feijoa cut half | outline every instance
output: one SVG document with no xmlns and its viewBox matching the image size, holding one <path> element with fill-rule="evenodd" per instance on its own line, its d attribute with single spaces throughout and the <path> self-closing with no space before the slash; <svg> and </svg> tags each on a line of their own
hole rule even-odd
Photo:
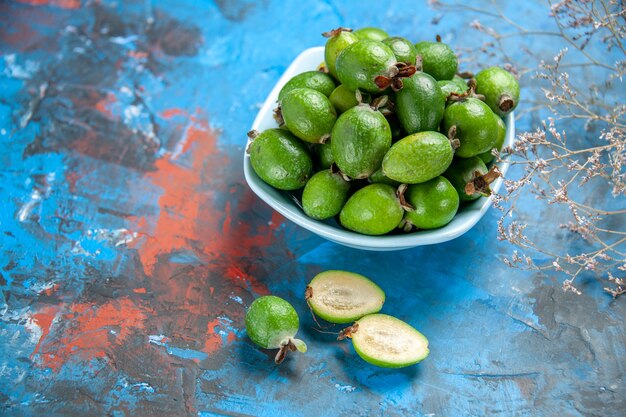
<svg viewBox="0 0 626 417">
<path fill-rule="evenodd" d="M 402 368 L 418 363 L 427 357 L 429 353 L 428 341 L 426 337 L 406 322 L 391 316 L 383 314 L 372 314 L 362 317 L 351 326 L 340 333 L 339 340 L 347 337 L 351 338 L 355 350 L 360 357 L 370 364 L 386 368 Z"/>
<path fill-rule="evenodd" d="M 368 314 L 376 313 L 381 310 L 385 300 L 385 295 L 382 289 L 371 280 L 360 274 L 339 270 L 331 270 L 322 272 L 315 276 L 306 288 L 305 296 L 308 304 L 315 315 L 331 323 L 350 323 Z"/>
</svg>

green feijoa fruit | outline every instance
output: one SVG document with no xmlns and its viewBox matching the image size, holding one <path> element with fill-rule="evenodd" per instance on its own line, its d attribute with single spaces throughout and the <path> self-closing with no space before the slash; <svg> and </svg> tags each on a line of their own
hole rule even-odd
<svg viewBox="0 0 626 417">
<path fill-rule="evenodd" d="M 460 82 L 454 79 L 458 76 L 454 76 L 456 77 L 451 80 L 442 80 L 437 82 L 441 89 L 445 97 L 447 97 L 452 93 L 461 94 L 465 93 L 468 89 L 468 87 L 464 80 L 459 77 Z"/>
<path fill-rule="evenodd" d="M 329 98 L 331 102 L 337 111 L 338 114 L 340 114 L 355 106 L 359 104 L 356 95 L 355 91 L 353 91 L 341 84 L 334 89 L 330 95 Z"/>
<path fill-rule="evenodd" d="M 458 210 L 460 201 L 458 193 L 452 184 L 444 176 L 439 176 L 424 183 L 410 185 L 404 195 L 408 203 L 413 206 L 413 210 L 405 212 L 405 221 L 419 229 L 435 229 L 446 225 L 453 219 Z"/>
<path fill-rule="evenodd" d="M 379 28 L 373 27 L 367 27 L 356 30 L 354 33 L 360 40 L 365 40 L 382 41 L 390 36 L 383 30 Z"/>
<path fill-rule="evenodd" d="M 406 322 L 385 314 L 370 314 L 361 318 L 351 326 L 340 333 L 339 340 L 349 336 L 358 355 L 367 362 L 376 366 L 387 368 L 401 368 L 415 364 L 425 359 L 429 353 L 428 341 L 426 337 Z"/>
<path fill-rule="evenodd" d="M 278 100 L 281 101 L 287 93 L 297 88 L 309 88 L 318 91 L 326 96 L 330 95 L 336 86 L 335 80 L 330 75 L 320 71 L 308 71 L 299 74 L 290 79 L 283 87 L 280 91 L 278 96 Z"/>
<path fill-rule="evenodd" d="M 459 195 L 460 201 L 470 201 L 478 199 L 482 195 L 479 193 L 467 194 L 466 189 L 466 185 L 474 179 L 476 174 L 485 175 L 488 171 L 488 170 L 484 162 L 476 156 L 469 158 L 455 158 L 453 162 L 443 175 L 446 179 L 447 178 L 454 187 Z"/>
<path fill-rule="evenodd" d="M 396 92 L 396 114 L 404 130 L 409 134 L 425 131 L 432 131 L 437 130 L 444 114 L 446 96 L 442 93 L 441 89 L 434 78 L 424 72 L 419 72 L 410 77 L 403 79 L 403 87 L 400 91 Z"/>
<path fill-rule="evenodd" d="M 409 65 L 415 65 L 416 61 L 416 50 L 414 46 L 410 41 L 405 38 L 399 37 L 390 37 L 381 41 L 385 44 L 392 50 L 395 56 L 397 61 L 405 63 Z"/>
<path fill-rule="evenodd" d="M 340 53 L 351 44 L 355 43 L 360 39 L 349 29 L 339 28 L 322 34 L 329 39 L 326 41 L 324 54 L 326 66 L 331 75 L 337 78 L 336 65 L 337 58 Z"/>
<path fill-rule="evenodd" d="M 379 183 L 391 185 L 392 187 L 397 188 L 401 183 L 397 181 L 391 179 L 383 174 L 382 168 L 380 168 L 373 173 L 372 173 L 368 179 L 369 183 Z"/>
<path fill-rule="evenodd" d="M 389 124 L 385 118 L 379 111 L 374 110 L 369 106 L 364 104 L 352 108 L 340 115 L 332 130 L 332 138 L 331 143 L 334 160 L 341 171 L 349 177 L 357 179 L 366 178 L 379 168 L 385 154 L 391 146 L 391 132 Z"/>
<path fill-rule="evenodd" d="M 329 169 L 334 162 L 334 159 L 332 154 L 332 150 L 331 141 L 321 144 L 317 144 L 313 145 L 313 152 L 316 156 L 317 166 L 321 169 Z"/>
<path fill-rule="evenodd" d="M 381 235 L 389 232 L 395 229 L 402 220 L 404 211 L 394 188 L 386 184 L 370 184 L 355 192 L 347 201 L 340 213 L 340 222 L 343 227 L 356 232 L 368 235 Z"/>
<path fill-rule="evenodd" d="M 307 142 L 314 143 L 320 143 L 326 141 L 330 136 L 331 131 L 337 118 L 335 109 L 327 97 L 318 91 L 307 88 L 296 88 L 286 94 L 280 103 L 282 115 L 285 124 L 292 133 L 299 138 Z"/>
<path fill-rule="evenodd" d="M 495 113 L 494 116 L 498 125 L 498 130 L 497 139 L 492 149 L 496 149 L 500 151 L 504 143 L 506 136 L 506 126 L 503 120 L 498 116 Z M 481 160 L 487 164 L 491 163 L 496 157 L 491 153 L 493 151 L 491 150 L 485 152 L 478 155 Z"/>
<path fill-rule="evenodd" d="M 509 72 L 499 67 L 490 67 L 479 72 L 476 76 L 476 92 L 483 95 L 486 102 L 492 110 L 492 111 L 500 116 L 505 116 L 516 108 L 519 101 L 520 89 L 517 79 Z"/>
<path fill-rule="evenodd" d="M 443 121 L 444 132 L 449 132 L 449 129 L 454 126 L 456 130 L 455 137 L 459 139 L 461 145 L 455 150 L 455 155 L 464 158 L 468 158 L 490 150 L 494 145 L 498 136 L 498 125 L 493 113 L 489 107 L 483 102 L 476 98 L 469 98 L 454 103 L 446 107 L 444 114 Z"/>
<path fill-rule="evenodd" d="M 376 313 L 381 310 L 385 300 L 385 295 L 381 288 L 363 275 L 341 270 L 331 270 L 322 272 L 315 276 L 306 288 L 305 296 L 308 303 L 315 315 L 329 322 L 341 324 L 353 322 L 368 314 Z"/>
<path fill-rule="evenodd" d="M 454 52 L 447 44 L 440 42 L 431 42 L 426 41 L 415 44 L 417 55 L 421 56 L 422 60 L 422 70 L 432 76 L 437 80 L 451 80 L 456 73 L 458 66 L 458 61 Z"/>
<path fill-rule="evenodd" d="M 254 343 L 265 349 L 280 349 L 275 359 L 276 363 L 281 363 L 288 351 L 298 350 L 302 352 L 306 352 L 307 348 L 305 343 L 295 337 L 299 327 L 299 318 L 297 313 L 291 304 L 282 298 L 270 295 L 257 298 L 250 306 L 245 317 L 246 330 L 249 337 Z"/>
<path fill-rule="evenodd" d="M 333 173 L 330 169 L 326 169 L 315 174 L 311 177 L 305 186 L 302 197 L 302 206 L 305 213 L 310 217 L 319 220 L 327 219 L 339 214 L 348 197 L 350 185 L 339 173 Z"/>
<path fill-rule="evenodd" d="M 389 76 L 396 61 L 395 55 L 390 48 L 381 42 L 369 40 L 361 40 L 345 48 L 338 57 L 336 63 L 337 76 L 342 84 L 352 91 L 359 89 L 366 92 L 373 93 L 381 92 L 383 89 L 379 88 L 375 81 L 378 76 Z"/>
<path fill-rule="evenodd" d="M 439 132 L 429 131 L 416 133 L 408 136 L 393 144 L 383 159 L 382 168 L 384 175 L 401 183 L 412 184 L 425 182 L 442 174 L 449 166 L 453 158 L 454 151 L 448 138 Z"/>
<path fill-rule="evenodd" d="M 249 146 L 250 162 L 257 175 L 264 181 L 275 188 L 283 190 L 295 190 L 304 186 L 312 174 L 313 162 L 305 144 L 285 129 L 273 128 L 266 130 L 254 138 Z"/>
</svg>

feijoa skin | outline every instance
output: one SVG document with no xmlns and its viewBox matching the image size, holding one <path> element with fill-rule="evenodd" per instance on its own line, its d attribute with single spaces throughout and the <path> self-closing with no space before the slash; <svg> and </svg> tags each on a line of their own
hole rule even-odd
<svg viewBox="0 0 626 417">
<path fill-rule="evenodd" d="M 446 225 L 453 219 L 458 210 L 460 201 L 459 196 L 453 185 L 444 176 L 439 176 L 424 183 L 411 185 L 409 186 L 404 195 L 408 203 L 413 206 L 413 210 L 405 212 L 405 220 L 409 222 L 418 229 L 435 229 Z"/>
<path fill-rule="evenodd" d="M 283 120 L 290 131 L 297 137 L 309 143 L 320 143 L 326 141 L 330 136 L 331 131 L 337 118 L 336 112 L 334 107 L 326 96 L 318 91 L 308 88 L 297 88 L 287 93 L 280 102 Z"/>
<path fill-rule="evenodd" d="M 505 116 L 516 108 L 519 101 L 520 88 L 517 79 L 509 72 L 499 67 L 490 67 L 479 72 L 475 77 L 477 85 L 476 88 L 476 93 L 484 95 L 485 101 L 489 106 L 493 112 L 502 117 Z"/>
<path fill-rule="evenodd" d="M 338 78 L 345 87 L 352 91 L 360 90 L 371 93 L 378 93 L 382 91 L 375 82 L 376 77 L 381 76 L 387 76 L 392 66 L 396 63 L 396 58 L 392 50 L 387 46 L 381 42 L 369 40 L 362 40 L 350 45 L 339 54 L 336 63 L 336 69 Z"/>
<path fill-rule="evenodd" d="M 454 151 L 447 137 L 438 132 L 431 131 L 416 133 L 408 136 L 393 144 L 385 156 L 382 163 L 383 174 L 393 180 L 408 184 L 415 184 L 428 181 L 442 174 L 449 166 L 453 158 Z"/>
<path fill-rule="evenodd" d="M 415 364 L 425 359 L 429 355 L 428 339 L 413 327 L 407 323 L 394 317 L 384 314 L 369 314 L 356 321 L 349 329 L 342 331 L 343 335 L 348 334 L 358 355 L 367 362 L 376 366 L 387 368 L 401 368 Z"/>
<path fill-rule="evenodd" d="M 367 27 L 356 30 L 354 33 L 360 40 L 365 40 L 382 41 L 390 36 L 383 30 L 379 28 L 373 27 Z"/>
<path fill-rule="evenodd" d="M 385 44 L 392 50 L 395 56 L 397 61 L 405 63 L 409 65 L 415 65 L 417 52 L 414 46 L 410 41 L 405 38 L 399 37 L 390 37 L 381 41 Z"/>
<path fill-rule="evenodd" d="M 299 74 L 290 79 L 283 87 L 279 93 L 278 100 L 281 101 L 287 93 L 297 88 L 309 88 L 320 92 L 328 97 L 336 87 L 335 80 L 330 75 L 320 71 L 308 71 Z"/>
<path fill-rule="evenodd" d="M 447 178 L 454 187 L 459 195 L 460 201 L 472 201 L 480 198 L 482 194 L 476 193 L 469 195 L 465 192 L 466 185 L 473 180 L 476 172 L 478 172 L 481 176 L 487 173 L 488 169 L 483 161 L 478 156 L 468 158 L 455 158 L 453 162 L 443 175 L 446 179 Z"/>
<path fill-rule="evenodd" d="M 295 190 L 304 186 L 312 174 L 313 162 L 305 144 L 285 129 L 273 128 L 266 130 L 253 139 L 249 147 L 250 161 L 253 168 L 257 175 L 264 181 L 275 188 L 283 190 Z"/>
<path fill-rule="evenodd" d="M 445 97 L 448 97 L 451 93 L 462 94 L 468 91 L 469 88 L 464 79 L 461 78 L 455 75 L 452 80 L 442 80 L 437 82 L 441 89 Z"/>
<path fill-rule="evenodd" d="M 310 217 L 319 220 L 327 219 L 339 214 L 349 195 L 350 185 L 339 173 L 333 173 L 329 168 L 313 175 L 306 184 L 302 196 L 302 206 L 305 213 Z"/>
<path fill-rule="evenodd" d="M 329 97 L 331 102 L 335 108 L 338 114 L 340 114 L 355 106 L 359 104 L 358 100 L 357 100 L 355 91 L 350 90 L 342 84 L 334 89 L 331 93 Z"/>
<path fill-rule="evenodd" d="M 326 66 L 331 75 L 337 78 L 336 63 L 337 58 L 340 53 L 351 44 L 356 43 L 359 39 L 355 34 L 349 31 L 341 30 L 336 31 L 332 31 L 333 35 L 329 37 L 325 45 L 325 60 Z"/>
<path fill-rule="evenodd" d="M 322 144 L 317 144 L 313 145 L 313 152 L 316 158 L 317 166 L 320 169 L 329 169 L 334 162 L 334 159 L 332 153 L 332 146 L 330 141 Z"/>
<path fill-rule="evenodd" d="M 381 168 L 372 173 L 368 179 L 369 183 L 381 183 L 390 185 L 395 188 L 396 188 L 401 185 L 401 183 L 397 181 L 391 179 L 383 174 L 382 168 Z"/>
<path fill-rule="evenodd" d="M 506 125 L 502 119 L 494 113 L 498 126 L 498 134 L 496 142 L 492 149 L 496 149 L 500 151 L 504 143 L 506 136 Z M 493 151 L 491 150 L 480 154 L 477 156 L 486 164 L 490 163 L 496 158 L 491 152 Z"/>
<path fill-rule="evenodd" d="M 353 322 L 368 314 L 376 313 L 381 310 L 385 300 L 385 294 L 381 288 L 365 276 L 347 271 L 335 270 L 321 272 L 315 276 L 308 285 L 305 294 L 308 303 L 315 315 L 329 322 L 341 324 Z"/>
<path fill-rule="evenodd" d="M 391 145 L 391 132 L 389 124 L 385 118 L 379 111 L 374 110 L 369 106 L 364 104 L 352 108 L 340 115 L 332 130 L 332 138 L 331 143 L 333 156 L 336 164 L 343 173 L 352 178 L 357 179 L 366 178 L 379 168 L 384 157 Z"/>
<path fill-rule="evenodd" d="M 347 201 L 340 213 L 340 222 L 343 227 L 356 232 L 368 235 L 382 235 L 388 233 L 396 228 L 402 220 L 404 211 L 396 194 L 396 190 L 388 184 L 370 184 L 355 192 Z"/>
<path fill-rule="evenodd" d="M 440 42 L 431 42 L 425 41 L 415 44 L 417 55 L 421 56 L 422 60 L 422 70 L 432 76 L 437 80 L 451 80 L 456 73 L 458 68 L 458 61 L 454 52 L 447 44 Z"/>
<path fill-rule="evenodd" d="M 468 158 L 490 150 L 494 145 L 498 136 L 498 125 L 493 113 L 489 107 L 479 99 L 470 97 L 464 100 L 449 105 L 445 110 L 443 120 L 444 132 L 448 132 L 452 126 L 456 126 L 456 133 L 455 137 L 459 139 L 460 145 L 456 150 L 455 155 L 459 157 Z"/>
<path fill-rule="evenodd" d="M 435 79 L 426 73 L 419 72 L 410 77 L 403 79 L 403 88 L 397 92 L 395 101 L 396 107 L 396 114 L 404 130 L 408 134 L 417 133 L 417 132 L 438 130 L 439 126 L 444 114 L 445 106 L 445 97 Z"/>
</svg>

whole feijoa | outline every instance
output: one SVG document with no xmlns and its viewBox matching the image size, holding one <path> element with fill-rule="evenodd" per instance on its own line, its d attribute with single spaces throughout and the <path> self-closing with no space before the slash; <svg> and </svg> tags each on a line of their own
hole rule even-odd
<svg viewBox="0 0 626 417">
<path fill-rule="evenodd" d="M 337 79 L 336 64 L 337 57 L 340 53 L 351 44 L 355 43 L 360 39 L 349 29 L 339 28 L 322 34 L 329 39 L 326 41 L 324 54 L 326 67 L 330 73 Z"/>
<path fill-rule="evenodd" d="M 326 219 L 338 215 L 349 196 L 350 184 L 338 173 L 334 173 L 329 168 L 313 175 L 306 184 L 302 196 L 302 206 L 305 213 L 310 217 L 320 220 Z"/>
<path fill-rule="evenodd" d="M 305 144 L 285 129 L 273 128 L 264 131 L 253 139 L 249 147 L 250 162 L 255 172 L 263 181 L 276 188 L 283 190 L 295 190 L 304 186 L 312 174 L 313 163 Z"/>
<path fill-rule="evenodd" d="M 332 130 L 332 138 L 331 142 L 333 157 L 337 165 L 342 172 L 352 178 L 359 179 L 366 178 L 379 168 L 384 157 L 391 145 L 391 131 L 388 122 L 380 112 L 372 109 L 369 105 L 363 104 L 353 107 L 340 115 Z"/>
<path fill-rule="evenodd" d="M 385 234 L 395 229 L 402 220 L 404 211 L 394 188 L 386 184 L 370 184 L 355 192 L 347 201 L 340 213 L 340 222 L 343 227 L 356 232 L 368 235 L 380 235 Z"/>
<path fill-rule="evenodd" d="M 498 136 L 498 125 L 493 113 L 489 107 L 482 101 L 476 98 L 471 97 L 452 104 L 446 107 L 443 119 L 443 127 L 445 132 L 449 132 L 450 128 L 454 126 L 456 130 L 455 137 L 459 139 L 460 145 L 456 150 L 455 155 L 464 158 L 468 158 L 490 150 L 494 145 Z"/>
<path fill-rule="evenodd" d="M 371 93 L 378 93 L 383 90 L 376 84 L 375 79 L 379 76 L 389 76 L 396 61 L 393 51 L 387 46 L 381 42 L 369 40 L 361 40 L 350 45 L 339 54 L 336 63 L 337 76 L 342 84 L 352 91 L 360 90 Z"/>
<path fill-rule="evenodd" d="M 321 71 L 308 71 L 299 74 L 291 78 L 283 87 L 280 91 L 278 96 L 278 100 L 281 101 L 287 93 L 297 88 L 309 88 L 318 91 L 328 97 L 336 87 L 336 83 L 332 76 Z"/>
<path fill-rule="evenodd" d="M 395 93 L 396 114 L 404 130 L 409 134 L 425 131 L 432 131 L 437 130 L 444 114 L 445 106 L 445 97 L 440 87 L 435 79 L 431 76 L 423 72 L 419 72 L 408 78 L 403 78 L 403 88 Z"/>
<path fill-rule="evenodd" d="M 446 225 L 453 219 L 459 207 L 459 196 L 453 185 L 444 176 L 440 176 L 423 183 L 410 185 L 404 195 L 406 200 L 414 209 L 405 213 L 405 221 L 419 229 L 435 229 Z"/>
<path fill-rule="evenodd" d="M 488 171 L 488 169 L 483 161 L 478 156 L 468 158 L 455 158 L 453 162 L 443 175 L 443 176 L 449 180 L 456 190 L 461 201 L 470 201 L 478 199 L 482 194 L 476 193 L 470 195 L 465 192 L 466 185 L 474 179 L 476 175 L 485 175 Z"/>
<path fill-rule="evenodd" d="M 382 40 L 382 42 L 388 46 L 393 52 L 395 56 L 397 61 L 405 63 L 409 65 L 415 65 L 417 52 L 412 42 L 402 37 L 390 37 Z"/>
<path fill-rule="evenodd" d="M 331 131 L 337 118 L 336 112 L 334 107 L 326 96 L 318 91 L 308 88 L 297 88 L 287 93 L 280 102 L 282 117 L 287 128 L 297 137 L 307 142 L 314 143 L 320 143 L 326 141 L 330 136 Z"/>
<path fill-rule="evenodd" d="M 453 158 L 454 151 L 448 138 L 440 133 L 433 131 L 412 134 L 394 143 L 385 156 L 382 163 L 383 174 L 393 180 L 408 184 L 422 183 L 441 175 L 449 166 Z"/>
<path fill-rule="evenodd" d="M 355 106 L 359 104 L 355 91 L 349 89 L 341 83 L 330 94 L 329 99 L 337 111 L 338 114 L 340 114 Z"/>
<path fill-rule="evenodd" d="M 494 116 L 498 125 L 498 130 L 497 139 L 492 149 L 483 153 L 482 153 L 477 156 L 487 164 L 493 161 L 496 157 L 491 153 L 494 148 L 500 151 L 504 143 L 506 136 L 506 125 L 500 117 L 494 113 Z"/>
<path fill-rule="evenodd" d="M 426 41 L 415 44 L 416 54 L 422 57 L 422 70 L 432 76 L 437 80 L 451 80 L 456 73 L 458 66 L 458 61 L 455 53 L 447 44 L 440 42 L 433 42 Z"/>
<path fill-rule="evenodd" d="M 364 40 L 382 41 L 390 36 L 383 30 L 379 28 L 373 27 L 363 27 L 353 32 L 360 40 Z"/>
<path fill-rule="evenodd" d="M 485 101 L 494 112 L 500 116 L 505 116 L 516 108 L 519 101 L 520 90 L 518 81 L 511 73 L 499 67 L 490 67 L 481 71 L 475 76 L 476 82 L 476 93 L 484 95 Z"/>
</svg>

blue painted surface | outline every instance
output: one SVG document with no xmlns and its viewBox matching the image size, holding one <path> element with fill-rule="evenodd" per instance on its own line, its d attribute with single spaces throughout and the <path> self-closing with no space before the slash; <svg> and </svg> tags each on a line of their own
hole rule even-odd
<svg viewBox="0 0 626 417">
<path fill-rule="evenodd" d="M 0 286 L 0 399 L 3 416 L 113 415 L 118 416 L 195 415 L 322 416 L 422 415 L 619 416 L 625 407 L 626 307 L 622 301 L 612 302 L 592 276 L 583 276 L 583 296 L 561 292 L 560 278 L 509 269 L 500 260 L 514 248 L 498 240 L 493 210 L 470 232 L 452 242 L 393 253 L 366 253 L 329 243 L 277 217 L 245 187 L 240 164 L 246 134 L 260 104 L 288 64 L 303 49 L 324 43 L 319 33 L 338 26 L 380 26 L 395 34 L 417 40 L 433 38 L 437 32 L 457 50 L 477 45 L 467 26 L 477 16 L 471 13 L 446 13 L 436 27 L 431 20 L 442 15 L 421 2 L 411 6 L 399 1 L 197 2 L 185 1 L 98 3 L 52 0 L 41 6 L 29 1 L 0 4 L 0 140 L 2 145 L 0 179 Z M 430 339 L 431 354 L 422 364 L 402 370 L 380 370 L 361 361 L 348 342 L 317 332 L 302 296 L 306 284 L 319 270 L 346 269 L 368 275 L 387 292 L 384 311 L 412 323 Z M 259 350 L 244 336 L 244 310 L 256 296 L 269 292 L 290 300 L 301 315 L 301 336 L 310 345 L 306 355 L 295 355 L 276 368 L 272 353 Z M 543 235 L 554 245 L 572 245 L 564 232 L 545 232 L 546 217 L 558 224 L 559 215 L 528 199 L 518 213 L 536 236 Z M 551 28 L 545 7 L 534 2 L 502 2 L 502 7 L 518 21 L 538 29 Z M 522 45 L 550 57 L 559 46 L 519 37 L 508 52 L 523 60 Z M 519 130 L 529 129 L 538 113 L 519 120 Z M 528 78 L 526 98 L 537 92 Z"/>
</svg>

